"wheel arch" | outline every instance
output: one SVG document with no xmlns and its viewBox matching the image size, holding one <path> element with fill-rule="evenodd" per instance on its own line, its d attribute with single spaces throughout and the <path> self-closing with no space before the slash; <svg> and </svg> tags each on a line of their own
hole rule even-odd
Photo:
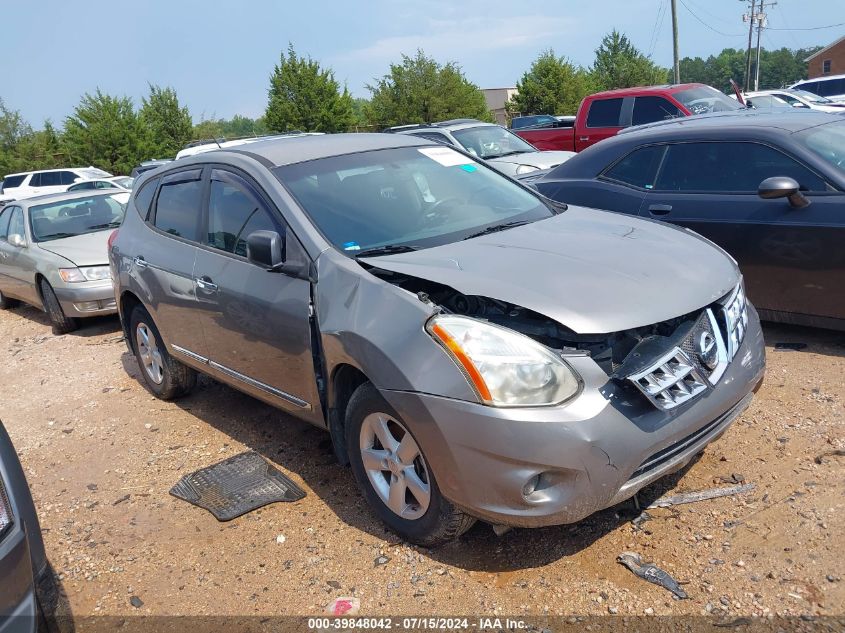
<svg viewBox="0 0 845 633">
<path fill-rule="evenodd" d="M 130 331 L 130 316 L 133 310 L 139 305 L 143 306 L 143 302 L 131 291 L 125 289 L 120 296 L 119 305 L 119 312 L 121 324 L 126 342 L 132 352 L 136 352 L 133 338 Z"/>
<path fill-rule="evenodd" d="M 332 369 L 328 397 L 329 408 L 328 413 L 329 428 L 336 457 L 341 465 L 349 465 L 349 456 L 346 448 L 345 425 L 347 406 L 353 393 L 360 385 L 371 381 L 367 375 L 359 368 L 349 363 L 340 363 Z"/>
</svg>

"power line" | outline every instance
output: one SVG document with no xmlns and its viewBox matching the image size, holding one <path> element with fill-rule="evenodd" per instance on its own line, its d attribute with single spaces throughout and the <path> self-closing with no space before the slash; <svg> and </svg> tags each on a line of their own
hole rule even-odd
<svg viewBox="0 0 845 633">
<path fill-rule="evenodd" d="M 703 20 L 691 10 L 689 6 L 683 1 L 685 0 L 680 0 L 681 3 L 686 9 L 696 20 L 709 29 L 714 32 L 723 36 L 730 37 L 744 37 L 744 34 L 735 34 L 725 33 L 713 27 Z"/>
<path fill-rule="evenodd" d="M 662 27 L 663 20 L 665 15 L 667 4 L 669 0 L 661 0 L 661 1 L 650 41 L 648 57 L 651 57 L 656 46 L 659 31 Z"/>
<path fill-rule="evenodd" d="M 845 22 L 841 23 L 815 27 L 799 28 L 778 28 L 766 27 L 770 30 L 785 31 L 811 31 L 820 30 L 845 26 Z"/>
</svg>

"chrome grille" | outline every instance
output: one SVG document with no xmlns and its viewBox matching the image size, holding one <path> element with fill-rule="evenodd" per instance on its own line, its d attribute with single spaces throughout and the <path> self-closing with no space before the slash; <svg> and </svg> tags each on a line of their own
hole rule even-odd
<svg viewBox="0 0 845 633">
<path fill-rule="evenodd" d="M 748 321 L 748 316 L 747 301 L 744 290 L 744 284 L 740 282 L 729 297 L 725 302 L 722 309 L 727 329 L 726 333 L 727 353 L 729 362 L 735 356 L 744 338 L 747 329 Z"/>
<path fill-rule="evenodd" d="M 688 355 L 680 347 L 675 347 L 646 370 L 628 377 L 656 407 L 666 410 L 672 409 L 690 400 L 709 388 L 707 382 Z"/>
</svg>

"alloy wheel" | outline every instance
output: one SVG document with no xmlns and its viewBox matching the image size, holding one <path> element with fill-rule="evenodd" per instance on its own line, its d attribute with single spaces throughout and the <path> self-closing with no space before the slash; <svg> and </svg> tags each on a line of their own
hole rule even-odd
<svg viewBox="0 0 845 633">
<path fill-rule="evenodd" d="M 142 322 L 137 324 L 136 331 L 136 340 L 139 357 L 144 370 L 149 378 L 156 384 L 161 384 L 164 378 L 164 368 L 161 353 L 158 348 L 156 338 L 149 326 Z"/>
<path fill-rule="evenodd" d="M 427 466 L 417 443 L 409 431 L 392 416 L 385 413 L 372 413 L 364 418 L 360 432 L 360 448 L 363 465 L 369 481 L 383 503 L 394 513 L 403 519 L 414 520 L 423 516 L 429 507 L 431 499 L 430 479 Z"/>
</svg>

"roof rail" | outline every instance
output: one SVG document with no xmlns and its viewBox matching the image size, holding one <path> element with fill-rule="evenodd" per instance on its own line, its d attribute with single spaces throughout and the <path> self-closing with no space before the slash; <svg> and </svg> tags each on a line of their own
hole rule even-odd
<svg viewBox="0 0 845 633">
<path fill-rule="evenodd" d="M 411 124 L 392 126 L 383 129 L 382 132 L 388 133 L 406 130 L 419 129 L 423 129 L 432 127 L 432 125 L 427 123 L 420 123 L 416 124 Z"/>
<path fill-rule="evenodd" d="M 432 125 L 436 126 L 443 127 L 451 125 L 469 123 L 480 123 L 481 121 L 477 119 L 471 118 L 457 118 L 454 119 L 437 122 Z"/>
</svg>

